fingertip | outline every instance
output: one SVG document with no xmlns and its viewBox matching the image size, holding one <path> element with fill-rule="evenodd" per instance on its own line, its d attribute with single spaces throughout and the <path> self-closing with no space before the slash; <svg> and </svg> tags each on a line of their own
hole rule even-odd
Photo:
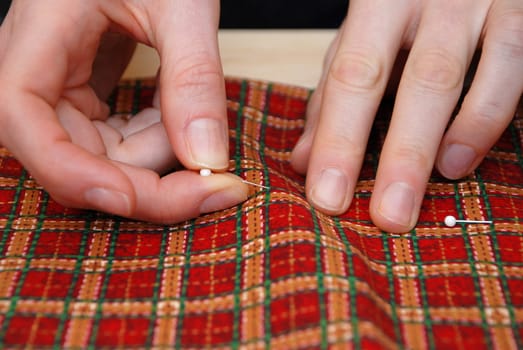
<svg viewBox="0 0 523 350">
<path fill-rule="evenodd" d="M 128 178 L 116 167 L 107 162 L 95 158 L 87 159 L 77 154 L 76 170 L 66 166 L 54 168 L 43 173 L 35 171 L 35 178 L 49 193 L 51 197 L 59 203 L 67 207 L 95 210 L 125 217 L 131 216 L 134 211 L 136 203 L 135 192 Z"/>
<path fill-rule="evenodd" d="M 373 223 L 382 230 L 393 233 L 403 233 L 408 232 L 414 228 L 418 219 L 419 213 L 419 207 L 417 200 L 416 192 L 412 186 L 405 182 L 393 182 L 380 191 L 374 192 L 372 196 L 369 210 Z"/>
<path fill-rule="evenodd" d="M 396 234 L 404 234 L 409 232 L 415 228 L 416 223 L 403 224 L 399 224 L 395 222 L 389 218 L 383 216 L 381 213 L 371 210 L 370 213 L 371 219 L 374 225 L 384 232 Z"/>
<path fill-rule="evenodd" d="M 403 225 L 399 225 L 386 219 L 380 218 L 381 217 L 376 217 L 371 215 L 372 220 L 375 226 L 381 230 L 382 231 L 393 234 L 406 234 L 413 230 L 415 227 L 415 225 L 411 225 L 407 226 Z"/>
<path fill-rule="evenodd" d="M 112 189 L 101 187 L 88 188 L 84 193 L 84 198 L 89 208 L 109 212 L 112 214 L 118 215 L 126 217 L 131 215 L 133 210 L 132 201 L 127 193 Z"/>
<path fill-rule="evenodd" d="M 438 171 L 446 178 L 455 180 L 463 177 L 469 174 L 473 171 L 476 160 L 478 157 L 476 151 L 470 146 L 464 144 L 452 143 L 442 147 L 436 163 Z"/>
<path fill-rule="evenodd" d="M 379 210 L 374 210 L 370 209 L 370 215 L 371 219 L 374 225 L 381 230 L 388 233 L 399 234 L 404 234 L 409 232 L 413 230 L 416 226 L 417 216 L 413 222 L 404 223 L 400 223 L 396 222 L 388 217 L 384 216 Z"/>
<path fill-rule="evenodd" d="M 220 119 L 203 117 L 192 120 L 186 128 L 185 133 L 185 141 L 188 152 L 191 168 L 207 168 L 215 170 L 223 170 L 227 169 L 229 164 L 228 139 L 228 129 L 226 124 Z"/>
<path fill-rule="evenodd" d="M 216 174 L 211 177 L 214 182 L 215 190 L 211 192 L 208 196 L 204 198 L 199 207 L 200 213 L 208 213 L 232 207 L 247 200 L 248 196 L 248 186 L 242 182 L 241 178 L 231 174 Z"/>
<path fill-rule="evenodd" d="M 328 215 L 339 215 L 346 212 L 352 200 L 353 194 L 353 189 L 348 177 L 343 171 L 335 167 L 323 168 L 318 174 L 315 174 L 308 179 L 307 184 L 307 196 L 309 201 L 315 208 Z"/>
</svg>

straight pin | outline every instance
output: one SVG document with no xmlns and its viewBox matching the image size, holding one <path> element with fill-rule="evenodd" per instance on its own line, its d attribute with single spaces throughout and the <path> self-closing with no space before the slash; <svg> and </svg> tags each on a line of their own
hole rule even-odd
<svg viewBox="0 0 523 350">
<path fill-rule="evenodd" d="M 258 184 L 245 180 L 242 179 L 242 182 L 246 184 L 258 187 L 265 189 L 269 189 L 269 187 L 262 185 Z"/>
<path fill-rule="evenodd" d="M 252 182 L 242 179 L 242 182 L 246 184 L 254 186 L 265 189 L 269 189 L 269 187 Z M 212 171 L 209 169 L 203 168 L 205 169 L 201 169 L 199 173 L 200 173 L 201 176 L 206 177 L 212 175 Z"/>
<path fill-rule="evenodd" d="M 450 215 L 445 217 L 444 222 L 447 227 L 454 227 L 457 223 L 474 224 L 492 224 L 492 221 L 486 220 L 457 220 L 454 216 Z"/>
</svg>

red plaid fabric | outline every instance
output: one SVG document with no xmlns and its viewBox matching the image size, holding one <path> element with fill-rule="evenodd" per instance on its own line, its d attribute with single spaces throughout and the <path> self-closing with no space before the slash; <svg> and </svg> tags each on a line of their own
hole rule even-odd
<svg viewBox="0 0 523 350">
<path fill-rule="evenodd" d="M 371 223 L 367 209 L 378 158 L 392 104 L 385 101 L 377 119 L 354 200 L 347 214 L 334 218 L 313 210 L 304 197 L 304 179 L 292 171 L 287 158 L 303 129 L 306 104 L 310 93 L 307 89 L 255 81 L 227 80 L 231 152 L 231 171 L 248 180 L 268 186 L 270 190 L 252 188 L 250 198 L 242 205 L 172 226 L 159 226 L 86 211 L 63 208 L 47 195 L 6 149 L 0 149 L 0 348 L 76 349 L 85 348 L 130 349 L 134 348 L 299 349 L 329 348 L 400 349 L 523 349 L 523 122 L 521 110 L 496 146 L 474 174 L 457 182 L 447 181 L 434 174 L 427 189 L 419 222 L 412 232 L 400 235 L 380 231 Z M 154 88 L 154 80 L 122 82 L 111 101 L 116 112 L 134 112 L 150 104 Z M 493 220 L 492 224 L 445 227 L 442 221 L 447 214 L 460 218 Z"/>
</svg>

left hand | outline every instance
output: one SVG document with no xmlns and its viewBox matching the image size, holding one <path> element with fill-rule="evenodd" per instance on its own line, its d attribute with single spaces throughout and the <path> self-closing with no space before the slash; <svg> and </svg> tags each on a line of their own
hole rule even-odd
<svg viewBox="0 0 523 350">
<path fill-rule="evenodd" d="M 170 173 L 160 178 L 159 174 L 178 160 L 187 169 L 209 168 L 217 172 L 227 170 L 229 163 L 225 89 L 217 41 L 219 0 L 167 0 L 163 1 L 115 0 L 14 0 L 0 31 L 0 141 L 24 166 L 53 199 L 65 206 L 98 210 L 131 218 L 162 223 L 175 223 L 238 204 L 247 198 L 248 189 L 239 177 L 224 173 L 203 179 L 196 171 L 182 170 Z M 137 41 L 155 48 L 158 52 L 162 68 L 159 75 L 161 102 L 129 121 L 108 118 L 109 109 L 104 101 L 128 61 Z M 121 41 L 122 35 L 129 39 Z"/>
<path fill-rule="evenodd" d="M 309 104 L 305 132 L 293 152 L 292 163 L 296 170 L 307 174 L 307 197 L 315 207 L 329 214 L 337 215 L 346 211 L 351 202 L 373 120 L 402 49 L 410 50 L 400 80 L 390 127 L 383 147 L 370 206 L 371 219 L 381 229 L 392 232 L 407 232 L 415 226 L 429 177 L 435 163 L 444 176 L 455 179 L 465 176 L 476 168 L 510 122 L 523 91 L 523 2 L 519 0 L 410 1 L 366 0 L 351 0 L 347 17 L 326 57 L 323 76 Z M 475 52 L 482 45 L 481 57 L 471 87 L 456 118 L 445 132 L 447 125 L 460 96 L 466 74 Z"/>
</svg>

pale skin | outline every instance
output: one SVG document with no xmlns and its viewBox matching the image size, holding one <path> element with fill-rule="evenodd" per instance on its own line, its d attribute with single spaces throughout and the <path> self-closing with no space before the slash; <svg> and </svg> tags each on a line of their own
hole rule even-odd
<svg viewBox="0 0 523 350">
<path fill-rule="evenodd" d="M 394 63 L 402 49 L 410 50 L 398 87 L 392 118 L 380 159 L 370 205 L 370 212 L 373 222 L 384 230 L 392 232 L 407 232 L 415 226 L 429 176 L 435 164 L 443 175 L 451 179 L 461 178 L 475 169 L 512 119 L 523 90 L 523 2 L 519 0 L 428 0 L 424 1 L 352 0 L 346 19 L 326 58 L 323 76 L 308 108 L 306 131 L 291 156 L 294 169 L 307 174 L 307 197 L 315 207 L 333 215 L 343 213 L 351 203 L 372 122 L 393 71 Z M 445 130 L 460 95 L 465 76 L 475 52 L 480 47 L 482 48 L 476 74 L 455 121 Z"/>
<path fill-rule="evenodd" d="M 219 3 L 205 0 L 106 1 L 62 0 L 18 0 L 13 2 L 12 7 L 0 31 L 0 107 L 0 142 L 14 154 L 55 200 L 67 206 L 95 209 L 128 217 L 162 223 L 178 222 L 204 213 L 226 208 L 246 200 L 248 188 L 237 176 L 220 174 L 204 179 L 195 171 L 186 170 L 176 171 L 160 178 L 156 170 L 165 170 L 173 160 L 172 152 L 187 169 L 209 168 L 218 172 L 228 169 L 227 131 L 225 91 L 216 38 L 219 15 Z M 134 48 L 134 40 L 158 48 L 162 63 L 160 96 L 168 96 L 155 104 L 154 109 L 142 113 L 153 121 L 146 127 L 122 126 L 107 120 L 109 110 L 103 101 L 116 83 Z M 155 134 L 168 136 L 168 142 L 161 138 L 153 144 L 167 145 L 170 152 L 157 152 L 157 148 L 145 155 L 134 150 L 150 146 Z M 131 41 L 121 38 L 118 33 L 131 37 Z M 103 45 L 97 56 L 97 48 L 102 40 Z M 124 143 L 117 142 L 119 132 Z M 158 124 L 160 108 L 162 119 Z"/>
<path fill-rule="evenodd" d="M 187 0 L 151 1 L 16 0 L 0 32 L 0 124 L 0 140 L 28 169 L 56 200 L 67 206 L 93 209 L 154 222 L 173 223 L 240 203 L 247 198 L 247 186 L 233 175 L 219 174 L 203 178 L 193 169 L 208 168 L 220 173 L 228 168 L 227 133 L 224 86 L 216 36 L 220 2 Z M 410 50 L 399 84 L 391 124 L 382 153 L 370 207 L 373 223 L 389 232 L 406 232 L 414 227 L 430 172 L 435 164 L 446 177 L 459 178 L 468 174 L 476 167 L 510 122 L 523 90 L 523 3 L 519 0 L 416 1 L 352 0 L 346 20 L 326 57 L 323 76 L 308 106 L 306 129 L 292 155 L 291 162 L 295 169 L 307 175 L 306 190 L 308 200 L 319 210 L 335 215 L 345 212 L 352 199 L 371 125 L 378 105 L 393 74 L 393 65 L 401 49 Z M 109 117 L 105 100 L 129 59 L 136 41 L 155 47 L 159 52 L 162 66 L 155 104 L 132 119 L 120 116 Z M 475 51 L 482 46 L 478 69 L 458 116 L 446 133 L 445 128 L 459 97 L 465 76 Z M 162 177 L 158 176 L 180 164 L 187 170 L 177 170 Z"/>
</svg>

